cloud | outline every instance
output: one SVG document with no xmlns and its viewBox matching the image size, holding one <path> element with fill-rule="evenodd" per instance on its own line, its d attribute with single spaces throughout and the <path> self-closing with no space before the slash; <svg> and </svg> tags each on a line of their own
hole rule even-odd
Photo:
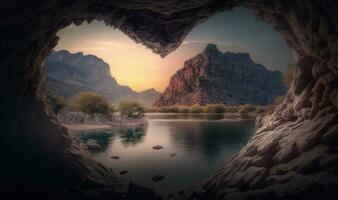
<svg viewBox="0 0 338 200">
<path fill-rule="evenodd" d="M 79 52 L 92 51 L 109 50 L 109 48 L 107 47 L 87 47 L 85 48 L 68 48 L 68 50 L 75 52 Z"/>
<path fill-rule="evenodd" d="M 122 47 L 123 45 L 122 43 L 111 41 L 107 41 L 91 40 L 85 40 L 85 42 L 91 43 L 97 45 L 107 47 Z"/>
</svg>

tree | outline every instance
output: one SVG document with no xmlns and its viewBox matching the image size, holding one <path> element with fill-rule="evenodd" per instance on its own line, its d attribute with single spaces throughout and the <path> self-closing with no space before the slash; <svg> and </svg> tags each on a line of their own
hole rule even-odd
<svg viewBox="0 0 338 200">
<path fill-rule="evenodd" d="M 205 106 L 204 107 L 204 112 L 207 113 L 224 113 L 226 111 L 226 107 L 222 104 L 209 104 Z"/>
<path fill-rule="evenodd" d="M 244 105 L 242 105 L 239 110 L 240 113 L 248 113 L 253 111 L 256 110 L 256 107 L 252 105 L 246 104 Z"/>
<path fill-rule="evenodd" d="M 46 100 L 47 104 L 54 113 L 58 113 L 61 110 L 66 107 L 67 104 L 65 99 L 61 96 L 56 95 L 49 91 L 48 91 L 46 96 Z"/>
<path fill-rule="evenodd" d="M 120 111 L 121 115 L 126 117 L 133 118 L 138 118 L 142 116 L 145 111 L 144 107 L 140 104 L 138 102 L 128 101 L 121 101 L 118 106 L 118 110 Z"/>
<path fill-rule="evenodd" d="M 112 107 L 107 99 L 103 96 L 99 94 L 91 92 L 81 92 L 71 98 L 70 101 L 70 108 L 73 110 L 77 111 L 81 111 L 85 113 L 92 114 L 96 113 L 107 114 L 112 113 L 113 111 Z"/>
<path fill-rule="evenodd" d="M 203 107 L 202 106 L 198 104 L 195 104 L 190 108 L 190 112 L 193 113 L 202 113 L 203 111 Z"/>
</svg>

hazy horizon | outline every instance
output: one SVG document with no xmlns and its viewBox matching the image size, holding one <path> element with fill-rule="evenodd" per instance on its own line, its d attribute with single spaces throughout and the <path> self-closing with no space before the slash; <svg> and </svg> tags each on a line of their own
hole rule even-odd
<svg viewBox="0 0 338 200">
<path fill-rule="evenodd" d="M 91 54 L 101 58 L 110 65 L 111 75 L 116 79 L 119 84 L 128 86 L 137 91 L 141 91 L 154 88 L 158 91 L 162 92 L 168 84 L 171 76 L 178 70 L 183 67 L 184 62 L 202 51 L 207 43 L 215 43 L 221 52 L 236 52 L 249 53 L 252 59 L 257 63 L 262 64 L 270 70 L 278 70 L 282 71 L 286 68 L 287 64 L 292 63 L 294 59 L 291 50 L 286 44 L 285 39 L 269 25 L 256 19 L 253 13 L 247 9 L 243 8 L 235 8 L 235 9 L 217 14 L 209 19 L 205 22 L 196 26 L 188 35 L 184 40 L 180 47 L 164 58 L 162 58 L 141 44 L 137 44 L 127 36 L 119 30 L 107 26 L 102 22 L 95 21 L 90 24 L 85 23 L 80 26 L 71 25 L 57 33 L 60 38 L 55 50 L 67 50 L 73 53 L 82 52 L 86 55 Z"/>
</svg>

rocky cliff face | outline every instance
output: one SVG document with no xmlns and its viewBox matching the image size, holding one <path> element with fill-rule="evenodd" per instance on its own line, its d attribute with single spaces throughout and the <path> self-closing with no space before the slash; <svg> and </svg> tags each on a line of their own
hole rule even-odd
<svg viewBox="0 0 338 200">
<path fill-rule="evenodd" d="M 58 52 L 52 51 L 45 61 L 47 85 L 48 89 L 58 95 L 68 98 L 80 92 L 90 91 L 99 93 L 107 97 L 111 102 L 115 103 L 121 100 L 130 100 L 137 101 L 146 105 L 150 105 L 159 98 L 160 94 L 155 90 L 151 89 L 141 92 L 136 92 L 129 87 L 119 85 L 115 79 L 110 74 L 109 65 L 99 58 L 92 55 L 83 55 L 83 53 L 77 53 L 73 54 L 64 50 Z"/>
<path fill-rule="evenodd" d="M 272 102 L 275 97 L 285 93 L 286 89 L 281 80 L 281 73 L 277 71 L 269 71 L 262 65 L 254 63 L 248 53 L 233 53 L 229 52 L 225 53 L 220 52 L 214 44 L 208 44 L 203 52 L 197 55 L 184 63 L 184 67 L 171 77 L 169 85 L 158 101 L 153 105 L 160 106 L 165 106 L 177 104 L 185 105 L 217 103 L 232 104 L 246 104 L 265 105 Z"/>
</svg>

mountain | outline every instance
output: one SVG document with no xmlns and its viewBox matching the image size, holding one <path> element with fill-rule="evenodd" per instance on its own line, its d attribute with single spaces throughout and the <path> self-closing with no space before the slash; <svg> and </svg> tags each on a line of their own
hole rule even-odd
<svg viewBox="0 0 338 200">
<path fill-rule="evenodd" d="M 276 96 L 282 95 L 286 92 L 286 88 L 282 82 L 281 72 L 267 70 L 262 64 L 257 64 L 251 59 L 249 54 L 245 53 L 234 53 L 230 52 L 224 53 L 220 52 L 215 44 L 208 44 L 202 52 L 185 62 L 183 68 L 179 70 L 171 77 L 169 85 L 159 99 L 153 104 L 156 106 L 166 106 L 178 104 L 181 105 L 192 105 L 197 103 L 203 105 L 213 103 L 219 103 L 235 105 L 242 104 L 265 105 L 271 103 Z"/>
<path fill-rule="evenodd" d="M 149 89 L 141 92 L 137 92 L 126 86 L 119 85 L 115 79 L 111 75 L 109 65 L 100 58 L 93 55 L 84 55 L 82 52 L 73 54 L 65 50 L 55 52 L 53 50 L 46 59 L 45 64 L 47 87 L 49 90 L 58 95 L 68 98 L 80 92 L 90 91 L 99 93 L 107 97 L 112 103 L 116 103 L 121 100 L 128 100 L 137 101 L 145 105 L 151 105 L 160 97 L 160 93 L 153 89 Z"/>
</svg>

